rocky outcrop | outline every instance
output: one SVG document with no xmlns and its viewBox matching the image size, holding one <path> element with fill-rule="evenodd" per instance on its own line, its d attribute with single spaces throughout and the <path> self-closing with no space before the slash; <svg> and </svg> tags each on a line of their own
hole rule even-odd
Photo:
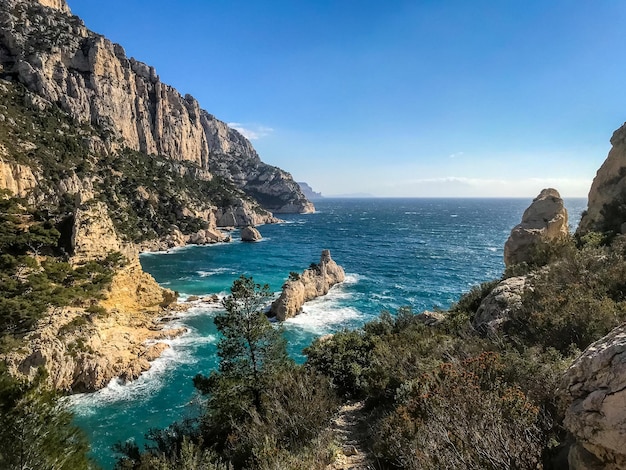
<svg viewBox="0 0 626 470">
<path fill-rule="evenodd" d="M 482 301 L 472 321 L 473 327 L 479 331 L 484 332 L 491 332 L 496 330 L 503 323 L 515 316 L 522 306 L 522 296 L 526 289 L 530 289 L 527 276 L 520 276 L 506 279 L 499 283 Z"/>
<path fill-rule="evenodd" d="M 588 196 L 588 207 L 582 217 L 577 232 L 584 233 L 591 231 L 614 231 L 618 233 L 626 233 L 626 213 L 622 209 L 626 201 L 626 124 L 615 131 L 610 141 L 612 147 L 606 159 L 599 169 L 592 183 Z"/>
<path fill-rule="evenodd" d="M 524 213 L 520 224 L 514 227 L 504 247 L 504 261 L 506 266 L 531 261 L 544 244 L 568 237 L 568 216 L 562 200 L 557 190 L 550 188 L 541 191 Z"/>
<path fill-rule="evenodd" d="M 259 213 L 249 201 L 243 200 L 239 200 L 236 204 L 218 208 L 215 213 L 216 223 L 217 227 L 240 227 L 262 225 L 268 223 L 276 223 L 281 221 L 268 213 Z"/>
<path fill-rule="evenodd" d="M 260 233 L 255 227 L 250 226 L 244 227 L 241 231 L 240 236 L 241 234 L 241 240 L 245 242 L 255 242 L 263 239 Z"/>
<path fill-rule="evenodd" d="M 271 314 L 277 318 L 280 322 L 299 314 L 305 302 L 312 300 L 322 295 L 326 295 L 332 286 L 345 280 L 345 274 L 343 268 L 335 263 L 331 258 L 329 250 L 323 250 L 319 264 L 312 266 L 304 271 L 300 276 L 292 277 L 284 284 L 279 298 L 274 301 L 271 306 Z"/>
<path fill-rule="evenodd" d="M 434 327 L 442 323 L 446 319 L 446 314 L 442 312 L 428 311 L 424 311 L 416 316 L 416 320 L 421 323 L 425 325 L 425 326 Z"/>
<path fill-rule="evenodd" d="M 64 13 L 69 14 L 71 13 L 70 9 L 65 0 L 37 0 L 40 4 L 60 11 Z"/>
<path fill-rule="evenodd" d="M 103 316 L 90 315 L 82 309 L 68 308 L 51 312 L 49 316 L 42 320 L 34 331 L 26 336 L 24 346 L 3 358 L 9 369 L 13 375 L 33 378 L 40 367 L 44 367 L 48 373 L 47 380 L 50 386 L 58 390 L 73 392 L 94 391 L 104 387 L 113 379 L 118 377 L 124 380 L 133 380 L 150 368 L 150 362 L 159 357 L 168 345 L 158 340 L 170 339 L 184 333 L 185 329 L 165 329 L 153 315 L 144 312 L 112 311 Z"/>
<path fill-rule="evenodd" d="M 312 187 L 307 183 L 305 182 L 297 182 L 297 183 L 300 187 L 304 195 L 310 200 L 322 199 L 323 195 L 319 192 L 314 191 Z"/>
<path fill-rule="evenodd" d="M 172 86 L 162 83 L 154 68 L 126 56 L 122 47 L 87 29 L 79 18 L 71 15 L 64 0 L 0 0 L 0 69 L 5 77 L 13 78 L 44 99 L 58 105 L 76 120 L 102 129 L 108 137 L 101 150 L 116 151 L 122 146 L 146 153 L 162 155 L 172 159 L 192 162 L 200 169 L 230 181 L 256 199 L 268 209 L 277 212 L 309 212 L 314 209 L 289 174 L 262 162 L 249 141 L 238 132 L 202 109 L 197 101 L 190 95 L 181 96 Z"/>
<path fill-rule="evenodd" d="M 119 238 L 109 215 L 106 205 L 101 202 L 93 201 L 77 209 L 75 213 L 71 239 L 72 261 L 76 264 L 94 259 L 103 259 L 111 253 L 118 252 L 130 260 L 137 258 L 137 252 L 134 246 L 122 242 Z"/>
<path fill-rule="evenodd" d="M 564 425 L 577 440 L 569 455 L 570 468 L 574 470 L 589 470 L 593 469 L 616 470 L 626 468 L 626 324 L 616 328 L 606 336 L 592 344 L 574 362 L 567 371 L 565 377 L 564 392 L 570 403 L 565 415 Z"/>
<path fill-rule="evenodd" d="M 12 194 L 22 198 L 27 198 L 29 194 L 38 184 L 38 179 L 30 166 L 4 161 L 0 156 L 0 188 L 8 191 Z M 0 147 L 0 155 L 6 154 L 6 150 Z"/>
</svg>

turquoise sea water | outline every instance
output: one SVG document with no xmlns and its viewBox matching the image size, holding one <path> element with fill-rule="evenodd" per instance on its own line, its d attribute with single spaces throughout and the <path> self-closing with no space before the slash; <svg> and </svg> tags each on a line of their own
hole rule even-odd
<svg viewBox="0 0 626 470">
<path fill-rule="evenodd" d="M 199 247 L 187 247 L 163 253 L 141 255 L 142 266 L 162 285 L 177 291 L 184 297 L 201 294 L 227 294 L 232 281 L 241 274 L 252 275 L 257 282 L 268 283 L 273 291 L 278 291 L 290 271 L 301 271 L 319 259 L 322 249 L 330 249 L 333 259 L 345 268 L 347 280 L 324 297 L 307 303 L 302 314 L 285 322 L 290 353 L 298 361 L 304 360 L 301 352 L 315 337 L 345 328 L 357 327 L 374 318 L 383 310 L 395 310 L 401 306 L 410 306 L 417 312 L 435 307 L 446 308 L 474 285 L 500 276 L 504 267 L 502 261 L 503 245 L 513 226 L 518 223 L 530 199 L 327 199 L 316 202 L 317 213 L 305 215 L 283 215 L 285 223 L 258 227 L 264 240 L 253 244 L 238 242 Z M 133 439 L 143 443 L 143 435 L 151 428 L 162 428 L 199 410 L 191 379 L 197 373 L 207 373 L 216 366 L 216 330 L 212 322 L 216 307 L 198 304 L 170 326 L 186 326 L 190 333 L 169 342 L 171 346 L 149 371 L 133 383 L 125 384 L 115 381 L 97 393 L 74 396 L 71 400 L 77 423 L 89 434 L 95 459 L 106 469 L 113 467 L 114 457 L 111 447 L 115 442 Z M 568 199 L 571 226 L 576 226 L 586 203 L 585 199 Z"/>
</svg>

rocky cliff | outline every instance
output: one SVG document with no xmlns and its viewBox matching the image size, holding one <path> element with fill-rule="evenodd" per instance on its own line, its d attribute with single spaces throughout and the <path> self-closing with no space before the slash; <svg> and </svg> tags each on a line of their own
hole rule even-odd
<svg viewBox="0 0 626 470">
<path fill-rule="evenodd" d="M 176 301 L 176 295 L 171 291 L 161 288 L 149 274 L 142 271 L 135 246 L 123 242 L 118 236 L 104 204 L 96 201 L 89 201 L 76 211 L 72 229 L 70 263 L 78 269 L 93 261 L 100 265 L 114 264 L 110 282 L 99 300 L 93 299 L 86 304 L 58 307 L 49 306 L 46 314 L 24 338 L 24 346 L 4 357 L 11 373 L 32 378 L 39 367 L 45 367 L 49 384 L 56 389 L 68 391 L 92 391 L 104 387 L 115 377 L 130 380 L 138 377 L 169 345 L 158 340 L 173 338 L 185 331 L 180 329 L 168 329 L 158 321 L 164 308 Z"/>
<path fill-rule="evenodd" d="M 541 191 L 524 213 L 520 224 L 513 228 L 504 248 L 504 261 L 507 266 L 524 262 L 530 262 L 539 252 L 545 244 L 566 237 L 568 233 L 568 216 L 562 200 L 557 190 L 549 188 Z"/>
<path fill-rule="evenodd" d="M 576 443 L 570 451 L 569 458 L 570 468 L 574 470 L 588 470 L 595 469 L 616 470 L 626 468 L 626 325 L 621 325 L 603 338 L 590 345 L 566 372 L 564 391 L 570 403 L 565 416 L 565 427 L 576 437 Z"/>
<path fill-rule="evenodd" d="M 278 212 L 311 212 L 313 208 L 288 173 L 263 163 L 248 140 L 235 130 L 202 109 L 197 101 L 189 95 L 183 96 L 172 87 L 161 82 L 154 68 L 126 56 L 122 47 L 87 29 L 79 17 L 72 16 L 64 0 L 1 0 L 0 5 L 0 65 L 3 77 L 13 79 L 41 98 L 57 105 L 79 123 L 87 123 L 103 130 L 106 136 L 102 150 L 113 152 L 125 147 L 150 155 L 161 155 L 170 159 L 189 162 L 232 183 L 259 201 L 265 208 Z"/>
<path fill-rule="evenodd" d="M 582 218 L 577 231 L 584 234 L 590 231 L 625 233 L 626 213 L 626 123 L 614 132 L 610 141 L 612 147 L 606 159 L 597 172 L 588 195 L 588 207 Z"/>
<path fill-rule="evenodd" d="M 292 276 L 284 285 L 279 298 L 272 303 L 271 312 L 278 320 L 283 321 L 298 314 L 305 302 L 312 300 L 322 295 L 326 295 L 332 286 L 345 280 L 345 274 L 343 269 L 332 260 L 329 250 L 323 250 L 319 264 L 313 265 L 298 276 Z"/>
</svg>

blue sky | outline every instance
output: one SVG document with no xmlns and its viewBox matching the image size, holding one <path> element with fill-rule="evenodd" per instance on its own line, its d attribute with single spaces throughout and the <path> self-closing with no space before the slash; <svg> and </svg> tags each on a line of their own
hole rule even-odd
<svg viewBox="0 0 626 470">
<path fill-rule="evenodd" d="M 619 0 L 588 1 L 566 0 L 447 1 L 291 0 L 177 0 L 109 0 L 103 3 L 90 0 L 67 0 L 73 12 L 82 17 L 89 28 L 121 44 L 129 55 L 156 67 L 162 81 L 196 97 L 204 109 L 247 133 L 264 161 L 287 170 L 326 195 L 365 193 L 380 196 L 534 196 L 545 186 L 554 186 L 565 196 L 586 196 L 594 174 L 606 157 L 612 132 L 626 121 L 626 61 L 621 57 L 626 41 L 626 2 Z"/>
</svg>

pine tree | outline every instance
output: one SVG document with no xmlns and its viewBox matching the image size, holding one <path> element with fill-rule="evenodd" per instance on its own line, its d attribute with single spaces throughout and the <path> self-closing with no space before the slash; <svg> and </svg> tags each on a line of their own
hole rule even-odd
<svg viewBox="0 0 626 470">
<path fill-rule="evenodd" d="M 294 364 L 287 356 L 286 343 L 281 328 L 274 327 L 269 321 L 263 311 L 271 296 L 268 285 L 256 284 L 251 277 L 242 276 L 233 283 L 230 296 L 223 300 L 225 311 L 217 315 L 214 321 L 221 336 L 218 344 L 219 368 L 208 377 L 199 375 L 194 378 L 194 384 L 203 394 L 208 394 L 213 402 L 227 399 L 231 408 L 235 401 L 241 410 L 251 405 L 258 414 L 263 415 L 263 400 L 264 392 L 274 375 Z"/>
</svg>

